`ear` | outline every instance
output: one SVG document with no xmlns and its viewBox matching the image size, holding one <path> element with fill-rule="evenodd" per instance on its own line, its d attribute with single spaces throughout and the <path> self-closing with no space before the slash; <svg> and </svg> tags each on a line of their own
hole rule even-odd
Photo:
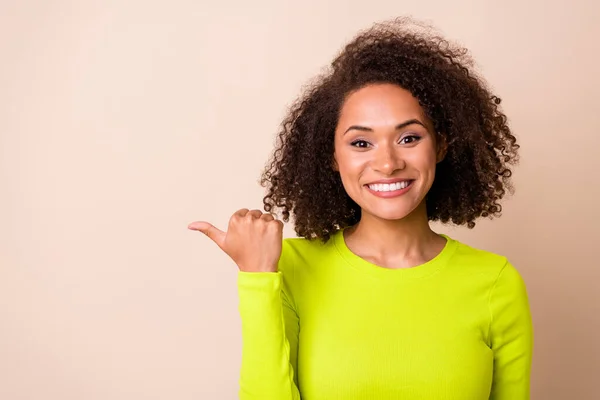
<svg viewBox="0 0 600 400">
<path fill-rule="evenodd" d="M 334 152 L 332 159 L 331 168 L 335 171 L 339 172 L 339 167 L 336 158 L 335 154 Z"/>
<path fill-rule="evenodd" d="M 436 162 L 439 163 L 444 160 L 445 157 L 447 153 L 448 147 L 448 143 L 446 139 L 445 135 L 441 134 L 437 133 L 439 134 L 436 134 L 436 148 L 437 146 Z"/>
</svg>

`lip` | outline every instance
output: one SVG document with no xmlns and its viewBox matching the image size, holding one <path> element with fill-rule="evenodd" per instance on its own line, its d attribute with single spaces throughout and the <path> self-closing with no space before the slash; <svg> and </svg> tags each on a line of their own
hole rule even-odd
<svg viewBox="0 0 600 400">
<path fill-rule="evenodd" d="M 404 195 L 408 191 L 411 189 L 414 182 L 414 180 L 410 179 L 396 179 L 394 180 L 383 180 L 374 182 L 371 184 L 380 183 L 392 183 L 404 181 L 409 181 L 409 185 L 403 189 L 392 191 L 380 191 L 382 192 L 375 191 L 369 188 L 368 184 L 364 185 L 365 189 L 375 196 L 382 198 L 393 198 Z"/>
<path fill-rule="evenodd" d="M 388 184 L 406 181 L 414 181 L 414 179 L 404 178 L 389 178 L 387 179 L 382 179 L 375 181 L 367 183 L 366 185 L 377 184 Z"/>
</svg>

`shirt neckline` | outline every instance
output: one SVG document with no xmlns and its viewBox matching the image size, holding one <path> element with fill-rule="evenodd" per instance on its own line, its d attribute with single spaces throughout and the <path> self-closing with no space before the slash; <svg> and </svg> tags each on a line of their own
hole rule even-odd
<svg viewBox="0 0 600 400">
<path fill-rule="evenodd" d="M 458 242 L 444 234 L 439 234 L 446 239 L 446 243 L 440 252 L 432 259 L 422 264 L 413 267 L 393 269 L 379 266 L 364 259 L 354 253 L 347 247 L 343 233 L 346 228 L 344 228 L 335 233 L 332 239 L 337 251 L 348 264 L 354 268 L 374 276 L 389 279 L 413 279 L 420 278 L 431 275 L 437 272 L 446 265 L 456 249 Z"/>
</svg>

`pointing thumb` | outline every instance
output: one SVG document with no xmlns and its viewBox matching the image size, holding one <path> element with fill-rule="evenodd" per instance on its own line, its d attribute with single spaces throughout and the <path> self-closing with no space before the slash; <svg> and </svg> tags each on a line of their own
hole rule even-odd
<svg viewBox="0 0 600 400">
<path fill-rule="evenodd" d="M 213 226 L 213 225 L 207 222 L 201 221 L 197 221 L 189 224 L 187 229 L 194 230 L 198 231 L 203 233 L 216 243 L 222 250 L 225 239 L 226 233 Z"/>
</svg>

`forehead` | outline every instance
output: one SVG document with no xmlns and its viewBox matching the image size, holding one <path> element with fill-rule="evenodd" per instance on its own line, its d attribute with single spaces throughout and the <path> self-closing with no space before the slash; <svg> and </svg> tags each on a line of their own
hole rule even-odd
<svg viewBox="0 0 600 400">
<path fill-rule="evenodd" d="M 417 99 L 408 91 L 399 86 L 392 84 L 371 84 L 350 93 L 346 98 L 342 106 L 340 114 L 340 124 L 352 120 L 352 123 L 359 122 L 373 124 L 382 124 L 391 123 L 395 124 L 403 120 L 414 118 L 422 119 L 424 116 L 424 112 Z"/>
</svg>

